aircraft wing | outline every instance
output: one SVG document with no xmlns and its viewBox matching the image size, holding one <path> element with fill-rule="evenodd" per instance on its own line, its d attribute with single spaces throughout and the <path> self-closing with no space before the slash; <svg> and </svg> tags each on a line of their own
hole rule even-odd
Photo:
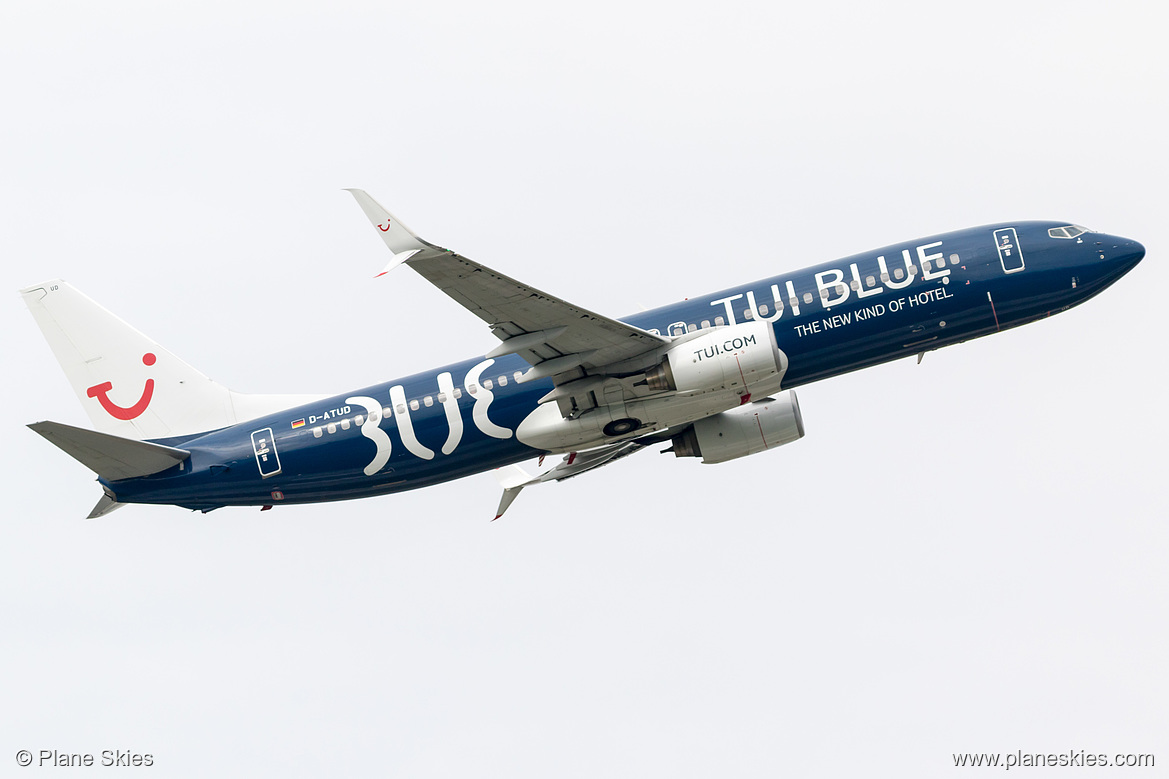
<svg viewBox="0 0 1169 779">
<path fill-rule="evenodd" d="M 500 519 L 524 487 L 571 478 L 617 461 L 655 444 L 669 440 L 675 430 L 666 431 L 585 451 L 568 453 L 557 465 L 544 466 L 542 457 L 540 468 L 536 474 L 531 474 L 517 464 L 498 469 L 496 473 L 497 478 L 504 491 L 497 509 L 495 519 Z"/>
<path fill-rule="evenodd" d="M 589 370 L 630 360 L 670 343 L 670 339 L 579 307 L 493 270 L 460 255 L 420 239 L 361 189 L 349 189 L 394 255 L 383 274 L 403 262 L 489 325 L 493 333 L 503 342 L 486 357 L 516 353 L 533 366 L 519 381 L 551 377 L 557 386 L 586 375 Z"/>
</svg>

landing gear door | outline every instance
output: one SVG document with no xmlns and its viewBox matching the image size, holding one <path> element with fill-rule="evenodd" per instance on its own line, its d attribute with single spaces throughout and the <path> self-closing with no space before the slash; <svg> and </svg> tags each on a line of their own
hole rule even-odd
<svg viewBox="0 0 1169 779">
<path fill-rule="evenodd" d="M 1020 249 L 1016 232 L 1014 228 L 1002 228 L 994 232 L 996 246 L 1004 272 L 1008 274 L 1024 270 L 1025 266 L 1023 256 Z"/>
<path fill-rule="evenodd" d="M 271 428 L 265 428 L 251 433 L 251 438 L 256 461 L 262 478 L 267 478 L 277 475 L 281 472 L 281 468 Z"/>
</svg>

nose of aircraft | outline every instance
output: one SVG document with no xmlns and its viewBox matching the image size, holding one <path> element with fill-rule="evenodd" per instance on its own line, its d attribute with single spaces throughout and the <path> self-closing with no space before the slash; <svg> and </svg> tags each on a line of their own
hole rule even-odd
<svg viewBox="0 0 1169 779">
<path fill-rule="evenodd" d="M 1145 255 L 1145 247 L 1137 241 L 1123 238 L 1117 238 L 1112 259 L 1119 271 L 1119 275 L 1126 273 L 1137 265 Z"/>
<path fill-rule="evenodd" d="M 1096 234 L 1093 248 L 1098 255 L 1099 269 L 1108 280 L 1109 284 L 1124 275 L 1135 267 L 1145 255 L 1145 247 L 1137 241 L 1114 235 L 1104 234 Z"/>
<path fill-rule="evenodd" d="M 1132 265 L 1138 264 L 1145 255 L 1145 247 L 1140 243 L 1134 240 L 1130 240 L 1125 243 L 1126 249 L 1130 256 Z"/>
</svg>

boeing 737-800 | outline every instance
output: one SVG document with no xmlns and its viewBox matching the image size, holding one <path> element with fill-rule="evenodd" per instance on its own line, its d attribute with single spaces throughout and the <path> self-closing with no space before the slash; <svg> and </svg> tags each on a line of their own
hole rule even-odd
<svg viewBox="0 0 1169 779">
<path fill-rule="evenodd" d="M 1024 221 L 989 225 L 913 240 L 616 319 L 571 304 L 416 236 L 362 190 L 350 190 L 393 255 L 385 271 L 404 263 L 484 321 L 500 344 L 485 353 L 429 371 L 332 396 L 244 395 L 217 384 L 65 283 L 51 280 L 21 292 L 97 431 L 47 421 L 29 426 L 94 471 L 104 492 L 90 518 L 128 503 L 171 504 L 205 512 L 221 507 L 311 503 L 384 495 L 497 469 L 504 492 L 495 515 L 500 516 L 527 485 L 573 477 L 654 445 L 668 444 L 675 455 L 719 463 L 783 446 L 805 435 L 794 387 L 994 333 L 1066 310 L 1094 296 L 1132 269 L 1145 255 L 1140 243 L 1063 222 Z M 531 473 L 518 464 L 537 457 L 540 465 Z"/>
</svg>

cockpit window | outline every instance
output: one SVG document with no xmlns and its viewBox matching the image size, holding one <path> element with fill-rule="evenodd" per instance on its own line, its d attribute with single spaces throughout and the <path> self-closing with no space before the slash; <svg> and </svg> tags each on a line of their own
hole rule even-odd
<svg viewBox="0 0 1169 779">
<path fill-rule="evenodd" d="M 1087 228 L 1081 226 L 1071 225 L 1063 227 L 1051 228 L 1048 232 L 1050 237 L 1057 238 L 1075 238 L 1080 235 L 1092 231 Z"/>
</svg>

